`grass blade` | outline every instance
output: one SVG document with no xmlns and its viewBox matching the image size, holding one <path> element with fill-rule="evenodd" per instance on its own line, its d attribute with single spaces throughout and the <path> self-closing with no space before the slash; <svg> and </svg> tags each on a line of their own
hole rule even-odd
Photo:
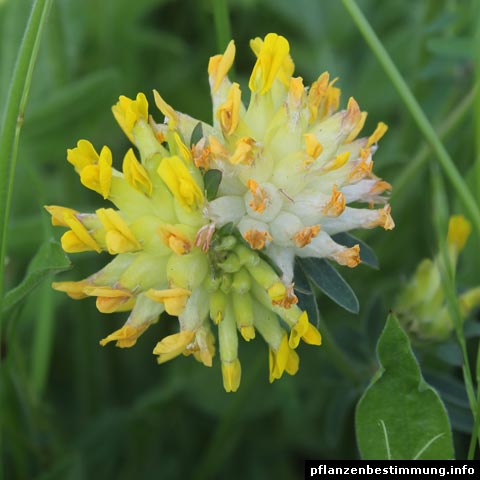
<svg viewBox="0 0 480 480">
<path fill-rule="evenodd" d="M 2 119 L 2 131 L 0 135 L 0 274 L 0 312 L 2 311 L 3 297 L 4 271 L 3 266 L 5 261 L 7 232 L 11 200 L 16 164 L 19 137 L 29 93 L 34 68 L 44 27 L 52 0 L 35 0 L 32 9 L 19 50 Z M 1 321 L 0 323 L 0 339 L 1 337 Z"/>
</svg>

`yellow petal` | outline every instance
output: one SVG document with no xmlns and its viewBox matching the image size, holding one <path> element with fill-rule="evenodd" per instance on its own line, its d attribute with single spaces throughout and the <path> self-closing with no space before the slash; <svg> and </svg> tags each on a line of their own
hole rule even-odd
<svg viewBox="0 0 480 480">
<path fill-rule="evenodd" d="M 334 112 L 339 108 L 341 92 L 339 88 L 333 86 L 337 79 L 334 79 L 329 85 L 326 92 L 320 112 L 320 120 L 321 120 L 332 114 Z"/>
<path fill-rule="evenodd" d="M 181 288 L 171 288 L 173 289 L 158 290 L 150 289 L 146 294 L 147 297 L 156 302 L 163 303 L 168 314 L 175 316 L 179 316 L 183 311 L 185 307 L 187 301 L 191 293 L 191 291 Z"/>
<path fill-rule="evenodd" d="M 178 116 L 174 109 L 167 103 L 163 99 L 159 93 L 155 90 L 153 91 L 154 95 L 155 103 L 157 107 L 166 118 L 168 122 L 169 127 L 175 128 L 178 121 Z"/>
<path fill-rule="evenodd" d="M 180 204 L 184 208 L 189 211 L 196 209 L 203 203 L 203 196 L 202 192 L 196 183 L 183 162 L 177 155 L 171 157 L 167 157 L 162 160 L 158 169 L 158 173 L 164 182 Z"/>
<path fill-rule="evenodd" d="M 277 302 L 275 301 L 280 301 L 285 297 L 287 290 L 285 286 L 282 282 L 275 282 L 268 290 L 268 294 L 272 301 Z"/>
<path fill-rule="evenodd" d="M 125 156 L 123 162 L 123 171 L 126 181 L 134 188 L 138 191 L 148 196 L 151 196 L 153 189 L 152 183 L 145 168 L 140 164 L 131 148 L 130 147 Z"/>
<path fill-rule="evenodd" d="M 286 334 L 284 334 L 277 351 L 270 348 L 270 360 L 269 364 L 270 368 L 270 384 L 276 379 L 281 378 L 287 364 L 290 350 L 288 343 L 288 339 Z"/>
<path fill-rule="evenodd" d="M 289 344 L 290 348 L 296 348 L 299 344 L 301 338 L 307 331 L 309 324 L 307 312 L 303 311 L 298 319 L 296 324 L 292 327 L 289 338 Z"/>
<path fill-rule="evenodd" d="M 133 129 L 136 123 L 141 120 L 148 121 L 148 101 L 143 93 L 138 93 L 135 100 L 133 100 L 125 96 L 120 96 L 118 102 L 112 108 L 113 114 L 119 125 L 130 140 L 132 142 L 134 142 Z"/>
<path fill-rule="evenodd" d="M 223 382 L 224 388 L 226 392 L 236 392 L 239 388 L 241 377 L 241 366 L 239 361 L 237 357 L 234 362 L 222 362 L 222 370 Z"/>
<path fill-rule="evenodd" d="M 172 251 L 179 255 L 189 253 L 192 247 L 192 243 L 190 239 L 183 230 L 170 224 L 165 224 L 158 228 L 158 233 L 161 239 L 165 245 L 169 247 Z"/>
<path fill-rule="evenodd" d="M 180 136 L 177 132 L 174 132 L 174 136 L 175 145 L 178 151 L 178 154 L 185 160 L 187 164 L 192 162 L 192 154 L 190 149 L 185 145 Z"/>
<path fill-rule="evenodd" d="M 325 72 L 320 75 L 316 81 L 312 84 L 308 94 L 308 98 L 307 102 L 310 115 L 309 120 L 310 123 L 314 122 L 317 119 L 319 107 L 325 96 L 328 88 L 329 82 L 329 72 Z"/>
<path fill-rule="evenodd" d="M 323 168 L 324 171 L 327 172 L 338 169 L 339 168 L 346 164 L 350 156 L 350 152 L 346 151 L 338 155 L 332 160 L 327 163 Z"/>
<path fill-rule="evenodd" d="M 84 286 L 84 292 L 89 296 L 112 298 L 130 298 L 133 294 L 128 290 L 123 288 L 107 286 L 91 285 L 92 284 Z"/>
<path fill-rule="evenodd" d="M 81 170 L 80 176 L 80 180 L 82 184 L 87 188 L 97 192 L 97 193 L 101 193 L 100 191 L 99 178 L 99 168 L 98 163 L 94 165 L 88 165 Z"/>
<path fill-rule="evenodd" d="M 379 122 L 375 130 L 372 134 L 368 139 L 366 147 L 369 147 L 374 144 L 378 142 L 384 135 L 388 129 L 388 127 L 385 123 L 381 122 Z"/>
<path fill-rule="evenodd" d="M 321 345 L 322 341 L 321 335 L 317 328 L 313 325 L 309 323 L 306 331 L 302 336 L 302 340 L 308 344 L 317 345 Z"/>
<path fill-rule="evenodd" d="M 285 38 L 274 33 L 267 34 L 258 52 L 259 38 L 250 42 L 251 47 L 257 54 L 257 60 L 252 72 L 249 82 L 249 87 L 252 92 L 263 94 L 270 90 L 273 84 L 274 80 L 278 78 L 287 88 L 289 85 L 290 79 L 293 73 L 294 66 L 289 54 L 289 43 Z"/>
<path fill-rule="evenodd" d="M 102 224 L 106 231 L 105 240 L 109 253 L 114 254 L 140 250 L 141 246 L 131 230 L 118 212 L 111 208 L 107 209 L 100 208 L 96 212 L 98 218 Z"/>
<path fill-rule="evenodd" d="M 228 45 L 223 55 L 218 55 L 211 57 L 209 63 L 208 68 L 208 72 L 210 79 L 210 83 L 213 94 L 217 91 L 224 78 L 225 78 L 233 63 L 235 55 L 235 45 L 233 40 L 231 40 Z"/>
<path fill-rule="evenodd" d="M 77 251 L 94 250 L 100 253 L 102 249 L 88 231 L 75 215 L 70 215 L 66 214 L 64 217 L 64 221 L 72 231 L 65 233 L 62 238 L 62 247 L 71 248 L 75 248 L 83 245 L 86 247 L 82 250 L 68 250 L 64 248 L 64 250 L 68 252 Z"/>
<path fill-rule="evenodd" d="M 322 145 L 320 143 L 317 139 L 315 135 L 310 133 L 308 133 L 303 135 L 305 140 L 305 145 L 306 145 L 305 149 L 308 156 L 311 157 L 312 161 L 318 157 L 322 153 L 323 149 Z"/>
<path fill-rule="evenodd" d="M 51 216 L 52 226 L 58 226 L 69 227 L 65 220 L 65 216 L 74 216 L 80 213 L 75 210 L 66 207 L 56 206 L 43 206 L 48 212 Z"/>
<path fill-rule="evenodd" d="M 99 174 L 98 178 L 99 190 L 104 199 L 108 198 L 110 193 L 112 174 L 112 155 L 110 149 L 106 146 L 104 146 L 100 154 L 99 163 Z"/>
<path fill-rule="evenodd" d="M 286 366 L 285 367 L 285 371 L 290 375 L 294 375 L 298 372 L 299 366 L 299 357 L 296 351 L 291 349 L 290 348 Z"/>
<path fill-rule="evenodd" d="M 235 150 L 232 156 L 230 156 L 229 161 L 232 165 L 243 164 L 249 165 L 253 162 L 255 147 L 256 143 L 254 139 L 250 137 L 242 137 L 237 141 Z"/>
<path fill-rule="evenodd" d="M 66 253 L 78 253 L 95 250 L 81 240 L 74 232 L 70 230 L 64 233 L 60 239 L 62 248 Z"/>
<path fill-rule="evenodd" d="M 107 249 L 110 254 L 115 255 L 121 253 L 132 252 L 137 251 L 141 248 L 137 244 L 133 243 L 120 232 L 116 230 L 111 230 L 106 232 L 105 237 L 105 242 Z"/>
<path fill-rule="evenodd" d="M 233 83 L 230 88 L 227 99 L 218 109 L 216 113 L 216 116 L 220 123 L 224 135 L 232 135 L 238 127 L 241 101 L 241 92 L 238 83 Z"/>
<path fill-rule="evenodd" d="M 298 77 L 294 78 L 290 78 L 289 86 L 288 97 L 287 103 L 289 108 L 296 111 L 301 108 L 303 99 L 305 94 L 305 88 L 303 84 L 303 80 L 302 77 Z"/>
<path fill-rule="evenodd" d="M 145 323 L 137 326 L 126 325 L 109 335 L 105 338 L 100 341 L 100 345 L 104 346 L 112 341 L 116 341 L 116 346 L 122 348 L 128 348 L 132 346 L 136 343 L 139 336 L 148 328 L 149 324 Z"/>
<path fill-rule="evenodd" d="M 350 97 L 348 104 L 347 109 L 346 115 L 343 122 L 346 124 L 346 128 L 352 128 L 352 129 L 347 137 L 344 142 L 345 144 L 353 141 L 357 136 L 363 127 L 365 123 L 367 116 L 367 112 L 361 112 L 358 104 L 353 97 Z"/>
<path fill-rule="evenodd" d="M 56 282 L 52 283 L 52 288 L 58 291 L 67 293 L 69 297 L 76 300 L 81 299 L 87 298 L 89 296 L 84 292 L 85 286 L 89 285 L 85 282 L 87 281 L 83 280 L 78 282 L 72 281 Z"/>
<path fill-rule="evenodd" d="M 77 147 L 72 149 L 67 149 L 67 159 L 75 168 L 78 174 L 87 166 L 99 163 L 98 162 L 99 157 L 93 146 L 89 141 L 82 139 L 77 142 Z"/>
<path fill-rule="evenodd" d="M 245 341 L 249 341 L 255 338 L 255 328 L 252 326 L 241 326 L 240 328 L 240 332 Z"/>
<path fill-rule="evenodd" d="M 186 347 L 194 339 L 194 331 L 186 330 L 176 334 L 170 335 L 164 338 L 159 342 L 158 342 L 153 351 L 154 354 L 159 356 L 158 363 L 163 363 L 183 353 Z"/>
<path fill-rule="evenodd" d="M 471 230 L 471 225 L 469 221 L 462 215 L 455 215 L 450 217 L 448 228 L 447 241 L 449 245 L 456 249 L 457 252 L 459 252 L 463 249 L 470 234 Z"/>
<path fill-rule="evenodd" d="M 107 313 L 122 312 L 131 310 L 134 306 L 136 301 L 136 297 L 106 297 L 98 296 L 96 300 L 96 306 L 98 310 L 102 313 Z"/>
<path fill-rule="evenodd" d="M 106 146 L 104 146 L 96 162 L 84 166 L 80 172 L 80 179 L 82 184 L 88 188 L 99 193 L 106 199 L 109 195 L 111 186 L 112 170 L 112 154 L 110 149 Z"/>
</svg>

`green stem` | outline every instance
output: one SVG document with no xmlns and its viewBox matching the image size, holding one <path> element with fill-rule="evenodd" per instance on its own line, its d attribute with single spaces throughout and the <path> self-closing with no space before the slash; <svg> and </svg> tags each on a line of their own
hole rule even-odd
<svg viewBox="0 0 480 480">
<path fill-rule="evenodd" d="M 383 45 L 354 0 L 342 0 L 345 8 L 348 12 L 395 88 L 409 111 L 418 127 L 436 155 L 439 162 L 470 217 L 479 237 L 480 237 L 480 210 L 474 198 L 445 148 L 442 144 L 428 119 Z"/>
<path fill-rule="evenodd" d="M 19 50 L 8 94 L 2 122 L 3 128 L 0 134 L 0 313 L 2 309 L 4 286 L 4 267 L 5 262 L 8 224 L 16 165 L 20 133 L 23 122 L 24 115 L 41 38 L 49 10 L 53 0 L 35 0 L 32 9 Z M 2 326 L 0 318 L 0 342 Z"/>
<path fill-rule="evenodd" d="M 231 38 L 231 29 L 229 15 L 228 0 L 212 0 L 214 18 L 216 34 L 217 47 L 221 52 L 225 49 L 229 42 Z"/>
</svg>

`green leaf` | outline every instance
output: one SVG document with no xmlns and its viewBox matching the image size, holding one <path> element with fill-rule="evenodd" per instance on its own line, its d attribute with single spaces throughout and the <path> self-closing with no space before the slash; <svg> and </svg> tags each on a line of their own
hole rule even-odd
<svg viewBox="0 0 480 480">
<path fill-rule="evenodd" d="M 298 259 L 302 268 L 309 279 L 324 293 L 341 307 L 352 313 L 358 313 L 359 309 L 359 303 L 355 294 L 349 285 L 337 271 L 324 259 L 310 258 Z"/>
<path fill-rule="evenodd" d="M 192 146 L 198 143 L 198 142 L 203 136 L 203 130 L 202 123 L 198 122 L 194 128 L 191 135 L 190 144 Z"/>
<path fill-rule="evenodd" d="M 206 192 L 206 196 L 209 201 L 213 200 L 216 196 L 222 176 L 222 172 L 220 170 L 212 169 L 206 172 L 204 176 L 204 184 Z"/>
<path fill-rule="evenodd" d="M 375 269 L 379 269 L 378 259 L 375 253 L 371 247 L 367 244 L 361 240 L 354 236 L 347 233 L 339 233 L 331 237 L 338 243 L 347 247 L 352 247 L 358 244 L 360 247 L 360 258 L 362 263 L 367 265 Z"/>
<path fill-rule="evenodd" d="M 401 328 L 395 316 L 390 314 L 377 346 L 377 354 L 381 368 L 377 373 L 357 405 L 356 414 L 356 430 L 358 445 L 363 459 L 393 460 L 415 459 L 430 460 L 440 460 L 453 459 L 454 455 L 450 424 L 446 410 L 437 392 L 425 382 L 421 374 L 420 368 L 412 351 L 408 337 Z"/>
<path fill-rule="evenodd" d="M 4 298 L 3 307 L 3 312 L 7 311 L 18 303 L 35 288 L 49 275 L 61 272 L 71 268 L 71 263 L 59 244 L 53 241 L 48 241 L 41 246 L 32 260 L 27 270 L 25 277 L 21 283 L 6 293 Z"/>
</svg>

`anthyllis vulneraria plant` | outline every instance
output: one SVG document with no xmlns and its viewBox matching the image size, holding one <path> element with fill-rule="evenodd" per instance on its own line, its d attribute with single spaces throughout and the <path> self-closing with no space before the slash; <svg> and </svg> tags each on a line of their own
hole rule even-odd
<svg viewBox="0 0 480 480">
<path fill-rule="evenodd" d="M 443 257 L 439 254 L 432 260 L 427 258 L 421 261 L 412 277 L 399 293 L 394 310 L 403 325 L 409 333 L 413 340 L 425 342 L 439 342 L 447 340 L 454 330 L 454 322 L 450 313 L 442 284 L 442 270 L 445 270 Z M 471 232 L 471 225 L 461 214 L 450 217 L 448 228 L 447 241 L 448 260 L 453 273 L 456 268 L 459 254 L 463 249 Z M 472 310 L 480 305 L 480 285 L 459 294 L 458 301 L 462 320 L 465 320 Z"/>
<path fill-rule="evenodd" d="M 335 242 L 329 235 L 359 227 L 369 228 L 380 225 L 387 229 L 393 228 L 389 205 L 376 210 L 345 207 L 350 202 L 386 203 L 382 195 L 391 186 L 373 175 L 371 156 L 387 127 L 381 123 L 370 137 L 355 140 L 367 116 L 351 98 L 346 110 L 338 112 L 340 91 L 324 72 L 308 91 L 300 78 L 292 78 L 293 68 L 287 40 L 273 33 L 263 39 L 254 39 L 250 45 L 258 57 L 249 82 L 252 95 L 248 110 L 241 104 L 239 84 L 229 82 L 226 75 L 232 64 L 235 50 L 232 41 L 224 54 L 212 57 L 208 66 L 214 109 L 213 127 L 174 110 L 154 91 L 156 105 L 167 118 L 160 125 L 149 115 L 147 98 L 140 92 L 134 100 L 122 96 L 112 110 L 117 121 L 137 150 L 127 150 L 121 172 L 112 167 L 112 153 L 106 145 L 98 152 L 87 140 L 81 140 L 66 156 L 80 176 L 81 183 L 111 201 L 118 208 L 101 208 L 88 215 L 60 206 L 46 206 L 54 224 L 68 228 L 61 241 L 65 252 L 106 251 L 116 256 L 106 267 L 82 281 L 53 283 L 54 288 L 76 299 L 95 296 L 98 309 L 104 313 L 132 310 L 124 326 L 99 342 L 103 345 L 115 340 L 118 347 L 131 347 L 163 311 L 179 318 L 179 332 L 162 339 L 153 350 L 160 364 L 181 354 L 190 355 L 209 367 L 216 350 L 212 324 L 217 326 L 224 387 L 228 391 L 237 391 L 242 373 L 238 356 L 238 333 L 248 342 L 259 332 L 269 346 L 270 381 L 298 371 L 299 359 L 295 350 L 301 340 L 319 346 L 322 337 L 298 305 L 292 284 L 294 255 L 332 258 L 342 265 L 354 266 L 359 263 L 359 245 L 348 248 Z"/>
<path fill-rule="evenodd" d="M 250 98 L 248 109 L 242 104 L 240 84 L 231 82 L 226 75 L 234 60 L 235 46 L 231 41 L 224 54 L 211 57 L 208 70 L 213 104 L 213 127 L 203 125 L 203 136 L 193 148 L 194 163 L 204 170 L 215 169 L 223 173 L 217 198 L 207 204 L 205 214 L 217 227 L 233 222 L 253 249 L 264 249 L 283 271 L 283 280 L 287 285 L 292 281 L 294 256 L 328 258 L 352 268 L 360 262 L 359 246 L 346 247 L 335 242 L 330 235 L 358 228 L 382 227 L 390 230 L 395 226 L 384 193 L 391 190 L 391 185 L 372 174 L 372 156 L 388 127 L 381 122 L 370 136 L 356 139 L 364 124 L 367 114 L 361 111 L 356 101 L 350 97 L 346 110 L 337 111 L 340 103 L 340 89 L 335 86 L 337 79 L 330 80 L 328 72 L 322 73 L 309 88 L 305 88 L 301 77 L 292 77 L 294 65 L 289 54 L 289 43 L 284 37 L 271 33 L 263 39 L 256 38 L 249 44 L 258 58 L 249 80 Z M 182 123 L 182 117 L 170 109 L 158 95 L 157 104 L 167 118 L 167 125 Z M 377 209 L 348 207 L 355 202 L 384 205 Z"/>
</svg>

